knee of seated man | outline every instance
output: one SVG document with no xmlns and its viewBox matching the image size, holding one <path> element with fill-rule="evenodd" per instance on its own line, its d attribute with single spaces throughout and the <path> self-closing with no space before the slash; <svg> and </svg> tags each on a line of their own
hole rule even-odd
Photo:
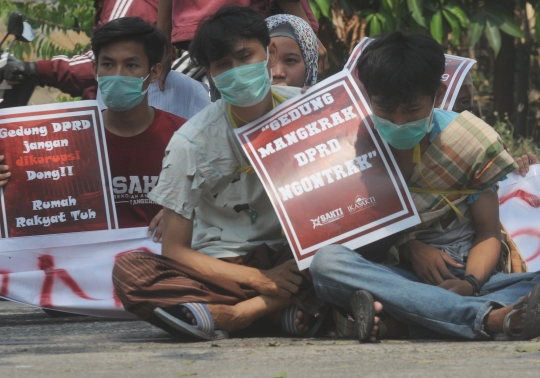
<svg viewBox="0 0 540 378">
<path fill-rule="evenodd" d="M 314 256 L 309 268 L 310 272 L 315 280 L 317 276 L 324 276 L 334 269 L 338 265 L 344 261 L 343 257 L 355 252 L 347 248 L 340 245 L 330 245 L 322 248 L 318 250 Z"/>
<path fill-rule="evenodd" d="M 133 267 L 139 264 L 138 260 L 143 257 L 148 253 L 146 252 L 129 252 L 131 253 L 126 253 L 117 257 L 112 271 L 113 282 L 118 281 L 122 282 L 135 276 L 137 276 L 133 274 Z"/>
</svg>

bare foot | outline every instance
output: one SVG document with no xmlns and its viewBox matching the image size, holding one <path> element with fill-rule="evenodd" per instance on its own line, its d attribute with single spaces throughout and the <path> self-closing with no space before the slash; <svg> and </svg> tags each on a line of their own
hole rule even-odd
<svg viewBox="0 0 540 378">
<path fill-rule="evenodd" d="M 228 305 L 206 304 L 214 321 L 214 328 L 218 330 L 225 330 L 230 332 L 246 328 L 257 319 L 261 318 L 284 308 L 291 304 L 291 299 L 279 297 L 258 296 L 234 305 Z M 184 307 L 182 310 L 186 317 L 194 325 L 196 325 L 196 319 L 190 310 Z"/>
<path fill-rule="evenodd" d="M 231 331 L 242 329 L 248 326 L 251 322 L 247 323 L 241 320 L 238 312 L 235 308 L 235 306 L 225 305 L 216 305 L 208 304 L 207 306 L 212 316 L 214 323 L 214 327 L 215 329 Z M 182 310 L 186 317 L 190 320 L 193 325 L 197 325 L 197 322 L 192 312 L 188 308 L 184 307 Z"/>
<path fill-rule="evenodd" d="M 514 307 L 514 305 L 505 306 L 505 307 L 493 310 L 487 315 L 484 321 L 485 331 L 490 334 L 499 333 L 503 333 L 503 325 L 504 319 L 509 312 L 515 309 L 520 308 L 520 312 L 517 313 L 510 318 L 510 328 L 516 331 L 522 329 L 525 316 L 527 309 L 527 302 L 530 294 L 520 298 L 525 302 Z"/>
<path fill-rule="evenodd" d="M 379 316 L 375 316 L 374 321 L 374 325 L 370 338 L 370 342 L 376 342 L 377 340 L 377 334 L 381 320 Z M 379 314 L 382 312 L 383 308 L 382 304 L 379 302 L 375 301 L 374 304 L 375 314 Z"/>
<path fill-rule="evenodd" d="M 301 333 L 305 333 L 309 331 L 311 322 L 313 318 L 313 317 L 307 314 L 306 314 L 302 311 L 297 311 L 296 318 L 294 322 L 296 326 L 297 326 Z"/>
</svg>

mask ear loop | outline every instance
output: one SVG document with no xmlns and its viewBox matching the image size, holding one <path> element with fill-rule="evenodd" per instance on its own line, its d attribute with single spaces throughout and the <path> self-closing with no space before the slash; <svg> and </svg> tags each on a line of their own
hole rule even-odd
<svg viewBox="0 0 540 378">
<path fill-rule="evenodd" d="M 150 69 L 150 71 L 146 77 L 144 78 L 140 78 L 143 79 L 143 83 L 147 80 L 151 72 L 154 67 L 153 65 Z M 148 91 L 150 86 L 149 85 L 145 91 L 141 91 L 141 92 L 144 96 Z"/>
<path fill-rule="evenodd" d="M 434 114 L 436 99 L 436 97 L 435 97 L 432 105 L 432 109 L 429 118 L 430 118 L 426 133 L 432 132 L 431 131 L 434 126 Z"/>
</svg>

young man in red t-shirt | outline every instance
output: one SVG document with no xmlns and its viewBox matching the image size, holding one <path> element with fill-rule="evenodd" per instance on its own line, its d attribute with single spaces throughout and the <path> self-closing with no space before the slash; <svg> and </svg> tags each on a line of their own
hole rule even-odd
<svg viewBox="0 0 540 378">
<path fill-rule="evenodd" d="M 173 133 L 184 123 L 184 119 L 148 106 L 147 93 L 150 84 L 158 79 L 162 69 L 160 64 L 166 45 L 166 38 L 160 30 L 137 17 L 115 19 L 107 23 L 97 30 L 91 40 L 92 48 L 96 58 L 94 69 L 103 101 L 107 107 L 103 114 L 115 200 L 120 228 L 151 225 L 150 233 L 161 218 L 161 207 L 149 200 L 146 195 L 157 184 L 165 149 Z M 160 236 L 156 234 L 155 241 L 159 240 Z"/>
<path fill-rule="evenodd" d="M 92 39 L 92 49 L 96 57 L 94 70 L 104 102 L 108 107 L 103 114 L 116 209 L 120 228 L 149 226 L 149 233 L 153 232 L 161 219 L 162 207 L 149 200 L 146 195 L 157 183 L 166 147 L 174 132 L 187 120 L 149 106 L 146 93 L 150 84 L 158 79 L 162 70 L 160 62 L 167 42 L 165 37 L 160 30 L 137 17 L 128 17 L 114 20 L 104 25 L 96 31 Z M 5 185 L 11 173 L 0 171 L 0 186 Z M 159 241 L 161 233 L 158 228 L 153 241 Z"/>
</svg>

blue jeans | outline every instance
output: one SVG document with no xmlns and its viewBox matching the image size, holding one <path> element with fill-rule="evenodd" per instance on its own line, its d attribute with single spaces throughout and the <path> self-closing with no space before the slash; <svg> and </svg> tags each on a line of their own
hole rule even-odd
<svg viewBox="0 0 540 378">
<path fill-rule="evenodd" d="M 331 245 L 322 248 L 315 255 L 310 267 L 317 296 L 352 313 L 349 304 L 349 298 L 354 291 L 362 289 L 371 293 L 376 300 L 382 303 L 385 311 L 394 318 L 411 326 L 420 326 L 444 335 L 474 340 L 486 340 L 491 337 L 484 330 L 483 320 L 491 310 L 511 304 L 531 291 L 535 284 L 540 281 L 540 273 L 503 274 L 495 272 L 483 286 L 479 297 L 465 297 L 438 287 L 422 283 L 412 271 L 398 267 L 389 266 L 368 261 L 354 251 L 339 245 Z M 450 272 L 457 277 L 464 276 L 464 269 L 451 268 Z"/>
</svg>

